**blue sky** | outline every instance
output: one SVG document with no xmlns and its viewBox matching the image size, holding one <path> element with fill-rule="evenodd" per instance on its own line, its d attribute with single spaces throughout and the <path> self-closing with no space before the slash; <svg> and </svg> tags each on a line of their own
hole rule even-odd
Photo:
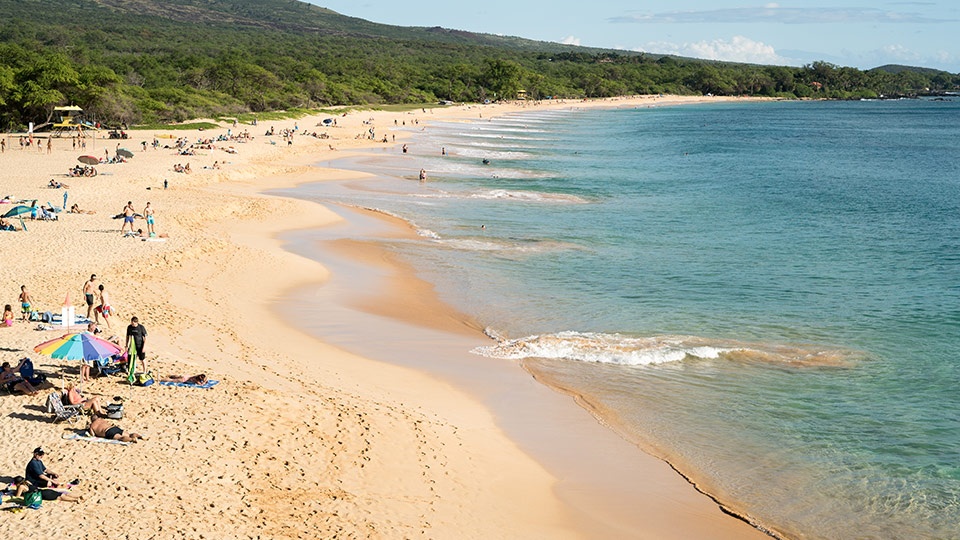
<svg viewBox="0 0 960 540">
<path fill-rule="evenodd" d="M 597 0 L 565 1 L 482 0 L 474 2 L 451 0 L 309 0 L 316 4 L 347 15 L 382 23 L 406 26 L 434 26 L 596 47 L 646 51 L 710 59 L 799 66 L 820 60 L 840 65 L 867 69 L 888 63 L 930 67 L 960 74 L 960 2 L 954 0 L 873 2 L 864 0 L 817 2 L 798 0 L 777 3 L 716 0 Z"/>
</svg>

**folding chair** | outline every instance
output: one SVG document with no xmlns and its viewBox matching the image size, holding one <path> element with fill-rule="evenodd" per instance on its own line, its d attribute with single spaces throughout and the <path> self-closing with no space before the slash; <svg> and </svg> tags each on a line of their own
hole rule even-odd
<svg viewBox="0 0 960 540">
<path fill-rule="evenodd" d="M 47 401 L 47 411 L 55 416 L 53 422 L 59 422 L 64 420 L 68 420 L 72 422 L 78 417 L 82 415 L 81 405 L 66 405 L 63 403 L 62 394 L 58 391 L 50 394 Z"/>
</svg>

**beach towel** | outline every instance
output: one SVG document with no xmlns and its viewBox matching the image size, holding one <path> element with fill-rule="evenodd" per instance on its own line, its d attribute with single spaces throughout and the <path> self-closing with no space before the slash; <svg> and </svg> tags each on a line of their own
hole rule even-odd
<svg viewBox="0 0 960 540">
<path fill-rule="evenodd" d="M 80 440 L 90 442 L 95 442 L 111 444 L 125 445 L 129 445 L 132 443 L 111 439 L 106 439 L 98 437 L 93 437 L 77 434 L 79 433 L 64 433 L 62 436 L 63 439 L 72 440 Z"/>
<path fill-rule="evenodd" d="M 195 388 L 208 389 L 214 387 L 220 381 L 211 379 L 202 385 L 192 384 L 183 382 L 167 381 L 160 381 L 159 383 L 160 385 L 169 386 L 184 387 Z"/>
</svg>

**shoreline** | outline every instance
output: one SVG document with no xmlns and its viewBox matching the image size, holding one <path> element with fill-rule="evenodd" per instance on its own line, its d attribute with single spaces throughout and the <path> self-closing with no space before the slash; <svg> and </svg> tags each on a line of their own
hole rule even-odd
<svg viewBox="0 0 960 540">
<path fill-rule="evenodd" d="M 148 431 L 153 440 L 123 454 L 130 468 L 83 467 L 85 504 L 57 505 L 30 524 L 35 532 L 53 532 L 108 503 L 112 512 L 85 521 L 88 535 L 121 534 L 147 538 L 157 531 L 188 537 L 214 533 L 208 520 L 226 518 L 241 537 L 269 528 L 277 537 L 374 530 L 389 537 L 422 533 L 445 538 L 472 529 L 476 535 L 576 537 L 584 533 L 565 515 L 568 508 L 551 494 L 555 478 L 503 436 L 485 409 L 432 377 L 356 357 L 314 339 L 263 311 L 294 287 L 330 279 L 326 268 L 282 250 L 276 234 L 339 224 L 336 214 L 315 204 L 263 195 L 262 191 L 313 180 L 318 172 L 307 166 L 330 141 L 308 141 L 298 136 L 291 153 L 282 147 L 262 147 L 220 171 L 199 171 L 193 177 L 172 175 L 167 168 L 171 162 L 202 159 L 138 152 L 134 161 L 93 179 L 67 179 L 94 215 L 64 215 L 76 224 L 69 229 L 55 229 L 64 223 L 31 223 L 29 233 L 11 233 L 9 249 L 29 256 L 5 266 L 0 273 L 8 289 L 28 279 L 35 298 L 48 309 L 62 302 L 63 292 L 76 290 L 91 270 L 106 277 L 120 311 L 114 333 L 135 313 L 150 330 L 150 367 L 156 372 L 202 370 L 223 381 L 213 391 L 134 389 L 110 380 L 95 380 L 84 389 L 104 399 L 117 392 L 126 395 L 129 413 L 122 425 Z M 10 396 L 2 404 L 8 419 L 0 429 L 10 442 L 0 456 L 8 471 L 19 470 L 26 452 L 40 443 L 56 452 L 48 464 L 60 471 L 79 463 L 115 461 L 118 451 L 110 445 L 85 445 L 58 439 L 63 426 L 34 423 L 44 415 L 16 411 L 35 408 L 38 397 Z M 169 242 L 153 244 L 120 238 L 107 217 L 127 199 L 144 201 L 144 187 L 159 210 L 158 230 L 171 233 Z M 21 166 L 10 187 L 27 196 L 74 159 L 71 152 L 56 148 L 57 156 L 0 156 Z M 26 352 L 44 369 L 60 369 L 60 381 L 74 375 L 75 365 L 32 355 L 32 344 L 59 334 L 38 333 L 19 321 L 5 336 L 5 360 Z M 176 473 L 184 462 L 197 462 L 211 474 L 185 477 Z M 158 509 L 149 502 L 162 494 L 178 501 Z M 412 113 L 369 113 L 385 123 Z M 359 129 L 359 113 L 351 113 L 341 129 Z M 361 146 L 337 137 L 340 150 Z M 149 507 L 152 513 L 132 530 L 130 526 Z M 175 179 L 169 192 L 158 187 L 166 177 Z M 129 146 L 150 135 L 135 132 Z M 316 351 L 312 362 L 301 357 L 306 350 Z M 127 497 L 111 496 L 120 485 Z M 292 120 L 272 123 L 284 127 L 298 123 Z M 193 138 L 205 133 L 172 132 Z M 472 108 L 449 111 L 466 115 Z"/>
<path fill-rule="evenodd" d="M 399 318 L 391 317 L 392 310 L 369 310 L 362 304 L 350 306 L 338 291 L 324 295 L 322 289 L 339 288 L 336 281 L 357 283 L 355 264 L 364 265 L 376 258 L 378 279 L 390 282 L 391 288 L 403 282 L 416 291 L 422 289 L 407 263 L 391 264 L 395 257 L 387 247 L 366 245 L 360 253 L 323 248 L 339 240 L 335 239 L 289 239 L 295 253 L 310 252 L 304 245 L 313 245 L 320 263 L 332 270 L 331 281 L 319 287 L 320 292 L 306 292 L 296 296 L 318 296 L 313 300 L 323 308 L 296 310 L 290 320 L 346 320 L 349 326 L 365 328 L 364 334 L 392 337 L 388 345 L 369 344 L 359 335 L 324 335 L 344 332 L 334 324 L 310 327 L 309 331 L 362 356 L 430 373 L 460 388 L 495 413 L 499 427 L 559 480 L 553 492 L 570 506 L 568 511 L 579 515 L 580 529 L 588 538 L 641 537 L 655 529 L 657 538 L 680 538 L 701 537 L 722 538 L 769 537 L 736 514 L 726 515 L 712 499 L 700 496 L 670 464 L 647 453 L 620 436 L 565 393 L 537 381 L 516 362 L 493 361 L 468 353 L 471 348 L 488 343 L 489 338 L 465 323 L 458 324 L 469 332 L 457 332 L 414 310 Z M 447 320 L 469 320 L 435 297 L 428 300 L 433 310 L 452 314 Z M 367 219 L 381 219 L 384 214 L 348 207 L 342 213 L 367 215 Z M 384 228 L 411 227 L 406 222 L 396 223 L 396 218 L 386 215 Z M 383 250 L 383 257 L 370 257 L 369 250 Z M 281 310 L 290 314 L 294 307 L 288 300 Z M 369 276 L 363 276 L 358 282 L 368 286 Z M 645 488 L 652 483 L 658 485 L 655 491 Z"/>
</svg>

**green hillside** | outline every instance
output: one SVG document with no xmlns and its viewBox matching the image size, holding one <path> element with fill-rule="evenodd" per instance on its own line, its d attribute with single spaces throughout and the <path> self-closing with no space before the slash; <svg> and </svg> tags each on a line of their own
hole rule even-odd
<svg viewBox="0 0 960 540">
<path fill-rule="evenodd" d="M 55 105 L 80 104 L 92 119 L 108 123 L 173 121 L 246 112 L 349 104 L 421 103 L 439 100 L 474 101 L 515 97 L 522 88 L 530 98 L 563 97 L 599 97 L 640 93 L 735 94 L 798 97 L 850 98 L 956 89 L 959 77 L 941 72 L 873 70 L 866 72 L 818 62 L 801 68 L 720 63 L 619 51 L 608 51 L 438 28 L 405 28 L 374 23 L 294 0 L 0 0 L 0 129 L 48 120 Z"/>
</svg>

